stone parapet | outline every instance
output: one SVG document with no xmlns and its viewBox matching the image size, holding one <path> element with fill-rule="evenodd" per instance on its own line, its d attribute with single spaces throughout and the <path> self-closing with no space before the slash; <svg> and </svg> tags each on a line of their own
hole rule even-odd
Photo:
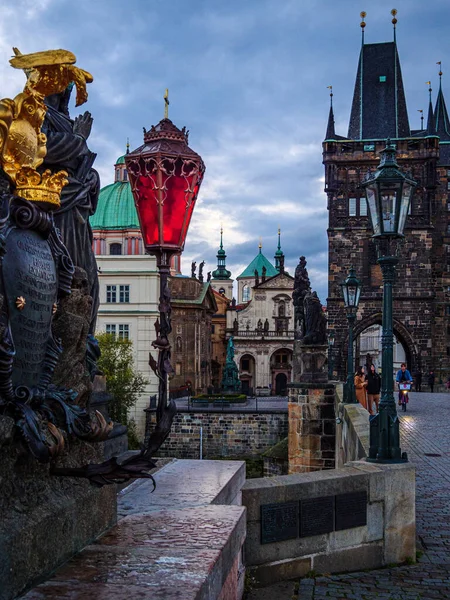
<svg viewBox="0 0 450 600">
<path fill-rule="evenodd" d="M 290 384 L 288 410 L 289 420 L 288 439 L 289 473 L 297 473 L 328 469 L 333 469 L 335 465 L 335 429 L 336 425 L 335 404 L 335 388 L 334 384 L 318 383 L 297 383 Z"/>
<path fill-rule="evenodd" d="M 400 563 L 408 559 L 415 560 L 415 468 L 410 464 L 375 465 L 364 461 L 354 461 L 342 469 L 248 480 L 243 489 L 243 503 L 247 508 L 247 536 L 245 544 L 246 568 L 262 586 L 279 581 L 304 576 L 307 572 L 328 573 L 378 568 L 393 563 Z M 302 511 L 308 509 L 316 515 L 305 522 L 312 533 L 303 532 Z M 326 524 L 320 507 L 324 502 L 333 508 Z M 351 521 L 357 511 L 364 517 L 360 523 Z M 366 498 L 365 504 L 354 505 L 355 497 Z M 342 527 L 342 516 L 350 521 Z M 276 515 L 275 521 L 265 518 Z M 346 502 L 352 502 L 351 508 Z"/>
</svg>

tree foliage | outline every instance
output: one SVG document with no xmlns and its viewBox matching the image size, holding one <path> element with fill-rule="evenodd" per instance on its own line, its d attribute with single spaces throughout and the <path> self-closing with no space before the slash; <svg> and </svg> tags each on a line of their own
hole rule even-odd
<svg viewBox="0 0 450 600">
<path fill-rule="evenodd" d="M 108 407 L 112 420 L 123 424 L 128 424 L 128 411 L 136 402 L 140 394 L 144 391 L 147 381 L 141 373 L 134 369 L 132 340 L 120 339 L 114 335 L 100 332 L 96 336 L 101 351 L 101 355 L 98 361 L 98 368 L 106 377 L 106 388 L 113 398 Z"/>
</svg>

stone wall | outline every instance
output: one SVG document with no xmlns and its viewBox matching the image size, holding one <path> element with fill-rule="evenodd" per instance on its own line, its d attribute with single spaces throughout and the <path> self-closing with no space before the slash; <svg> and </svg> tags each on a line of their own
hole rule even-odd
<svg viewBox="0 0 450 600">
<path fill-rule="evenodd" d="M 200 427 L 202 430 L 203 450 L 202 454 L 204 459 L 218 457 L 249 456 L 260 454 L 287 436 L 288 416 L 286 412 L 279 411 L 250 413 L 243 413 L 221 411 L 215 412 L 195 412 L 179 411 L 175 417 L 169 436 L 159 451 L 159 456 L 169 456 L 177 458 L 199 458 L 200 452 Z M 149 418 L 154 420 L 154 414 L 149 413 Z"/>
<path fill-rule="evenodd" d="M 335 405 L 335 384 L 319 384 L 296 383 L 290 384 L 288 408 L 289 412 L 289 473 L 298 473 L 326 469 L 333 469 L 335 465 L 335 430 L 336 426 Z"/>
<path fill-rule="evenodd" d="M 247 536 L 244 548 L 246 568 L 262 586 L 278 581 L 300 577 L 313 570 L 319 573 L 328 573 L 378 568 L 393 563 L 399 563 L 409 559 L 415 560 L 415 468 L 410 464 L 370 464 L 364 461 L 349 463 L 342 469 L 247 480 L 243 488 L 243 503 L 247 508 Z M 329 518 L 324 518 L 323 501 L 331 504 L 332 512 L 327 515 L 331 520 L 331 527 L 323 528 Z M 366 524 L 349 523 L 357 510 L 364 513 Z M 347 522 L 344 528 L 338 524 L 338 504 L 340 500 L 340 516 L 345 516 Z M 356 494 L 363 497 L 364 504 L 354 505 Z M 300 535 L 304 522 L 310 528 L 310 533 Z M 303 515 L 304 509 L 310 512 L 308 519 Z M 263 514 L 269 517 L 263 524 Z M 272 536 L 268 542 L 267 533 Z"/>
</svg>

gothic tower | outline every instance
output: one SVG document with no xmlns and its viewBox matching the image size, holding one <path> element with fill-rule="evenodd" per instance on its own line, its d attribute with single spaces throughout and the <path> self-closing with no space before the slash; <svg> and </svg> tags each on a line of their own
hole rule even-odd
<svg viewBox="0 0 450 600">
<path fill-rule="evenodd" d="M 220 234 L 220 246 L 217 255 L 217 269 L 212 272 L 211 287 L 217 292 L 222 294 L 227 298 L 231 300 L 233 296 L 233 279 L 231 279 L 231 272 L 226 269 L 226 254 L 223 248 L 223 230 L 221 227 Z"/>
<path fill-rule="evenodd" d="M 325 189 L 329 214 L 328 239 L 329 254 L 328 327 L 335 335 L 333 354 L 334 368 L 342 381 L 346 373 L 347 323 L 339 285 L 353 264 L 363 285 L 355 331 L 356 337 L 373 324 L 381 324 L 382 282 L 371 231 L 364 192 L 361 185 L 368 171 L 375 169 L 379 162 L 379 156 L 389 136 L 396 147 L 398 163 L 401 169 L 418 183 L 413 199 L 405 230 L 405 241 L 401 248 L 394 294 L 394 333 L 403 346 L 410 369 L 450 371 L 450 286 L 449 255 L 450 227 L 448 218 L 450 206 L 450 127 L 441 82 L 434 112 L 430 101 L 427 129 L 414 130 L 410 128 L 396 39 L 394 18 L 394 41 L 372 44 L 362 43 L 359 59 L 347 138 L 335 133 L 333 106 L 331 104 L 323 151 L 323 162 L 325 166 Z"/>
</svg>

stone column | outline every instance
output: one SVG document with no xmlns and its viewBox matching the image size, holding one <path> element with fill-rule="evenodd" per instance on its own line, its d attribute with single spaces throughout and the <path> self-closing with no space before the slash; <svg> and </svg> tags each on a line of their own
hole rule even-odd
<svg viewBox="0 0 450 600">
<path fill-rule="evenodd" d="M 335 468 L 335 386 L 329 383 L 292 383 L 289 387 L 288 417 L 289 421 L 288 443 L 289 474 Z"/>
</svg>

